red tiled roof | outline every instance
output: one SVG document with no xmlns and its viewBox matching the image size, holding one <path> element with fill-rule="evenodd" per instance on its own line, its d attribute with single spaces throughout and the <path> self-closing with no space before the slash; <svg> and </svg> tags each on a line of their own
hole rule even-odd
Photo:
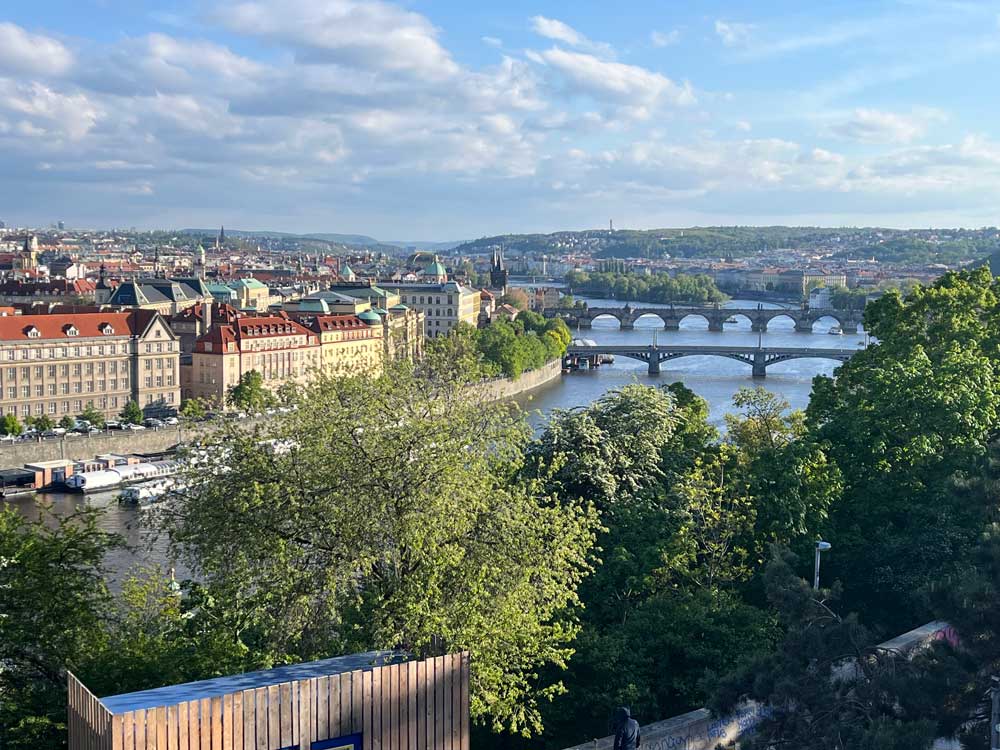
<svg viewBox="0 0 1000 750">
<path fill-rule="evenodd" d="M 348 315 L 322 315 L 316 316 L 310 326 L 310 329 L 316 332 L 358 329 L 369 329 L 368 325 L 355 315 Z"/>
<path fill-rule="evenodd" d="M 48 339 L 69 340 L 76 338 L 101 337 L 107 335 L 101 330 L 110 324 L 114 336 L 129 335 L 135 332 L 135 324 L 140 322 L 129 313 L 102 312 L 94 313 L 43 315 L 25 315 L 10 317 L 0 317 L 0 341 L 27 341 L 39 339 L 44 340 Z M 67 332 L 74 327 L 78 332 L 76 336 L 69 336 Z M 36 329 L 40 335 L 33 337 L 28 335 L 31 329 Z"/>
</svg>

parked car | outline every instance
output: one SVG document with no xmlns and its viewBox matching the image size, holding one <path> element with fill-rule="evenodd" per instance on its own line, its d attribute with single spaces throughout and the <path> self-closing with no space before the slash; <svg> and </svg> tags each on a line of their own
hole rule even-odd
<svg viewBox="0 0 1000 750">
<path fill-rule="evenodd" d="M 106 421 L 105 425 L 106 429 L 111 430 L 119 430 L 124 429 L 123 424 L 117 420 Z"/>
<path fill-rule="evenodd" d="M 15 442 L 19 437 L 11 434 L 5 434 L 0 437 L 0 442 Z"/>
<path fill-rule="evenodd" d="M 152 428 L 159 428 L 164 427 L 166 423 L 164 421 L 157 418 L 151 418 L 153 417 L 145 419 L 143 423 L 145 427 Z"/>
<path fill-rule="evenodd" d="M 138 424 L 133 424 L 128 424 L 122 425 L 122 429 L 136 431 L 148 429 L 144 425 Z"/>
<path fill-rule="evenodd" d="M 166 425 L 173 426 L 178 425 L 180 421 L 177 417 L 173 416 L 165 418 L 164 422 Z"/>
</svg>

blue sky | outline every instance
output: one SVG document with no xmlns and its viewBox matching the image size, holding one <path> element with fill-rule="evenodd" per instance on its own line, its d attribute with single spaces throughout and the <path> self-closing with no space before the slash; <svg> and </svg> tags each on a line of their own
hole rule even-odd
<svg viewBox="0 0 1000 750">
<path fill-rule="evenodd" d="M 789 224 L 917 226 L 996 226 L 1000 212 L 1000 2 L 905 0 L 894 2 L 639 2 L 288 0 L 3 0 L 0 16 L 0 215 L 8 224 L 164 227 L 201 226 L 364 233 L 384 239 L 456 239 L 500 233 L 615 226 L 644 228 L 698 224 Z"/>
</svg>

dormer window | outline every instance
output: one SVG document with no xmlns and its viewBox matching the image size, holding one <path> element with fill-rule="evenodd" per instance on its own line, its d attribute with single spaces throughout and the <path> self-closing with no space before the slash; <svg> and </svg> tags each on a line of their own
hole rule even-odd
<svg viewBox="0 0 1000 750">
<path fill-rule="evenodd" d="M 114 335 L 114 328 L 109 323 L 105 323 L 100 326 L 100 330 L 103 335 Z"/>
<path fill-rule="evenodd" d="M 36 328 L 36 327 L 32 325 L 26 329 L 26 333 L 27 337 L 32 338 L 40 338 L 41 334 L 40 330 Z"/>
<path fill-rule="evenodd" d="M 74 337 L 79 335 L 79 331 L 74 325 L 70 324 L 66 326 L 63 329 L 66 336 Z"/>
</svg>

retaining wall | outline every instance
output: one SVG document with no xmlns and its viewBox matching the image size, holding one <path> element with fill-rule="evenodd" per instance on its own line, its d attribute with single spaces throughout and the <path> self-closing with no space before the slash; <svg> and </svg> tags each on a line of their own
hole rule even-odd
<svg viewBox="0 0 1000 750">
<path fill-rule="evenodd" d="M 72 438 L 52 438 L 35 442 L 0 443 L 0 468 L 21 468 L 24 464 L 40 461 L 63 459 L 75 460 L 92 458 L 96 455 L 106 453 L 153 453 L 165 450 L 192 437 L 196 433 L 191 427 L 174 426 L 153 430 L 137 431 L 115 430 L 89 436 L 85 435 Z"/>
<path fill-rule="evenodd" d="M 476 386 L 487 400 L 495 401 L 509 399 L 555 381 L 561 376 L 562 370 L 561 358 L 551 362 L 536 370 L 525 372 L 516 380 L 501 378 L 484 382 Z"/>
</svg>

